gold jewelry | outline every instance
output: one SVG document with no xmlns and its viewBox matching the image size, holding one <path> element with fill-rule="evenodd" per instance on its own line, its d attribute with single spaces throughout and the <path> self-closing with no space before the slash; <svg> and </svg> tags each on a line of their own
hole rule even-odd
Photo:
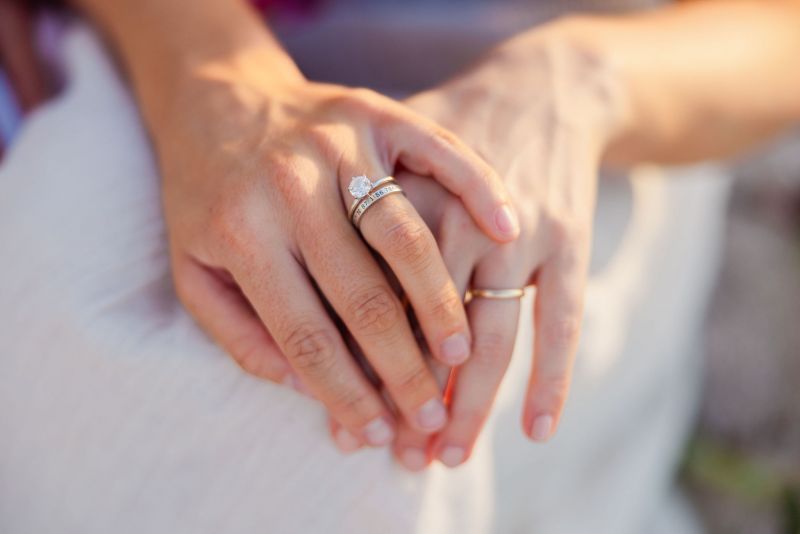
<svg viewBox="0 0 800 534">
<path fill-rule="evenodd" d="M 497 300 L 514 299 L 519 299 L 523 297 L 525 292 L 524 288 L 492 289 L 482 289 L 475 288 L 468 290 L 466 300 L 469 301 L 473 299 L 480 298 Z"/>
</svg>

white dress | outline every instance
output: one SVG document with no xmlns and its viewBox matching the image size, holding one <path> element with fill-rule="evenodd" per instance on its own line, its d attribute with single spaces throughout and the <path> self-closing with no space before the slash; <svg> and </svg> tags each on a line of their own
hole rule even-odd
<svg viewBox="0 0 800 534">
<path fill-rule="evenodd" d="M 61 48 L 69 84 L 63 94 L 29 119 L 0 169 L 0 531 L 4 534 L 95 533 L 487 533 L 692 533 L 694 526 L 673 497 L 674 473 L 694 413 L 701 367 L 696 343 L 715 271 L 727 189 L 726 177 L 712 167 L 677 170 L 640 169 L 629 180 L 607 181 L 601 186 L 585 324 L 572 394 L 558 435 L 548 445 L 534 445 L 521 435 L 519 416 L 530 354 L 530 314 L 523 314 L 519 344 L 494 414 L 469 463 L 454 471 L 435 466 L 423 474 L 411 474 L 394 464 L 387 450 L 366 450 L 346 458 L 331 445 L 321 407 L 289 390 L 247 376 L 197 328 L 176 300 L 171 287 L 156 168 L 136 107 L 98 40 L 78 24 L 66 32 Z M 341 8 L 288 44 L 311 72 L 315 64 L 303 51 L 337 24 L 372 15 L 345 2 Z M 435 16 L 420 19 L 435 31 Z"/>
</svg>

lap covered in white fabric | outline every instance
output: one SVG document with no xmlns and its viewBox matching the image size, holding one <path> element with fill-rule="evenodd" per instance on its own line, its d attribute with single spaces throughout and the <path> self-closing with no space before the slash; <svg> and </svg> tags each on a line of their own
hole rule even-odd
<svg viewBox="0 0 800 534">
<path fill-rule="evenodd" d="M 0 172 L 0 533 L 203 533 L 300 532 L 351 533 L 588 532 L 638 532 L 665 499 L 694 405 L 698 368 L 694 344 L 714 270 L 725 192 L 724 180 L 713 169 L 687 170 L 677 182 L 657 170 L 601 189 L 595 241 L 595 261 L 587 299 L 586 322 L 571 399 L 558 436 L 546 446 L 530 444 L 519 428 L 520 401 L 530 360 L 531 314 L 523 314 L 520 341 L 494 416 L 470 463 L 454 471 L 436 467 L 422 475 L 409 474 L 393 463 L 388 450 L 368 450 L 345 458 L 329 441 L 323 408 L 289 390 L 246 375 L 196 327 L 176 299 L 171 284 L 156 165 L 132 98 L 93 35 L 80 26 L 67 32 L 63 49 L 69 81 L 64 93 L 28 120 Z"/>
</svg>

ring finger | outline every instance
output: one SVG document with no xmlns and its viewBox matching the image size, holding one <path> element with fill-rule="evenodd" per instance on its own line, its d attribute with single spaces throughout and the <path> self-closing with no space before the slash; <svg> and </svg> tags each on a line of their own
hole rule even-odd
<svg viewBox="0 0 800 534">
<path fill-rule="evenodd" d="M 456 378 L 453 382 L 450 409 L 451 418 L 449 423 L 436 438 L 432 452 L 434 456 L 447 466 L 454 467 L 461 464 L 468 458 L 486 420 L 512 355 L 517 332 L 520 309 L 520 298 L 489 299 L 485 298 L 475 298 L 468 304 L 468 314 L 475 338 L 472 358 L 458 369 Z M 473 287 L 492 289 L 521 288 L 528 277 L 522 273 L 503 272 L 491 255 L 480 262 L 473 278 Z"/>
<path fill-rule="evenodd" d="M 385 386 L 399 410 L 415 429 L 425 432 L 433 432 L 445 425 L 447 416 L 438 387 L 423 357 L 419 346 L 405 317 L 401 303 L 371 253 L 339 213 L 318 222 L 313 227 L 302 231 L 301 249 L 307 268 Z M 340 222 L 332 223 L 337 214 Z"/>
</svg>

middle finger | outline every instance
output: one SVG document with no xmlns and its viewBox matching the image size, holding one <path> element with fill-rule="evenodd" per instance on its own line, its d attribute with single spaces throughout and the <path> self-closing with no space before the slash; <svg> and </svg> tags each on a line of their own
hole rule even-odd
<svg viewBox="0 0 800 534">
<path fill-rule="evenodd" d="M 309 271 L 357 343 L 391 395 L 398 409 L 415 429 L 425 432 L 433 432 L 444 426 L 447 416 L 437 384 L 426 363 L 403 312 L 402 305 L 368 249 L 341 215 L 333 213 L 327 220 L 320 220 L 306 231 L 301 242 L 301 250 Z"/>
<path fill-rule="evenodd" d="M 393 195 L 381 199 L 362 216 L 360 230 L 365 240 L 382 256 L 398 279 L 414 310 L 417 319 L 433 356 L 442 362 L 452 366 L 459 365 L 468 359 L 471 349 L 471 336 L 462 299 L 445 265 L 433 234 L 408 199 L 401 195 Z"/>
<path fill-rule="evenodd" d="M 468 304 L 468 312 L 475 338 L 472 358 L 458 369 L 455 381 L 453 382 L 450 409 L 451 421 L 435 439 L 432 454 L 450 468 L 459 465 L 468 458 L 484 424 L 489 414 L 501 382 L 509 364 L 515 343 L 520 311 L 520 302 L 519 298 L 499 300 L 476 298 Z M 478 265 L 473 282 L 474 287 L 487 289 L 516 288 L 524 285 L 524 276 L 503 275 L 489 256 Z"/>
</svg>

